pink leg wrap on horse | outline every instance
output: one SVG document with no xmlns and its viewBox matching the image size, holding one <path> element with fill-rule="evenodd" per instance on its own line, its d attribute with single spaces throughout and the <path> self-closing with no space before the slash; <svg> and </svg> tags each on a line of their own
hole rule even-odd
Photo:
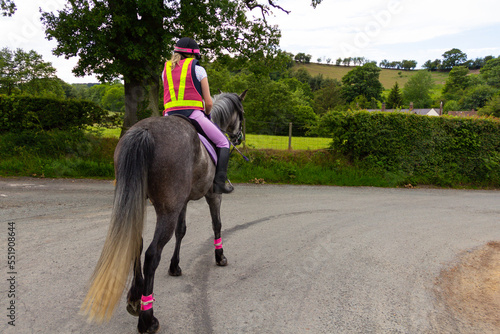
<svg viewBox="0 0 500 334">
<path fill-rule="evenodd" d="M 222 240 L 220 237 L 219 239 L 215 239 L 214 241 L 215 249 L 222 249 L 223 247 Z"/>
<path fill-rule="evenodd" d="M 218 127 L 207 118 L 202 111 L 196 110 L 188 117 L 198 123 L 198 124 L 209 138 L 217 147 L 222 148 L 229 148 L 229 142 L 225 135 L 220 131 Z"/>
<path fill-rule="evenodd" d="M 152 294 L 148 296 L 142 296 L 141 299 L 141 311 L 146 311 L 152 308 L 153 306 L 153 302 L 156 300 L 153 298 L 153 294 Z"/>
</svg>

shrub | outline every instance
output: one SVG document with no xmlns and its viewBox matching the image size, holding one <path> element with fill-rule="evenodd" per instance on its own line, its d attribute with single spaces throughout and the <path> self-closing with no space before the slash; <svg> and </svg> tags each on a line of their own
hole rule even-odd
<svg viewBox="0 0 500 334">
<path fill-rule="evenodd" d="M 19 132 L 27 130 L 34 130 L 69 129 L 80 128 L 100 122 L 105 117 L 106 113 L 104 110 L 92 102 L 87 101 L 69 100 L 62 100 L 50 98 L 39 98 L 27 96 L 6 96 L 0 95 L 0 132 Z"/>
<path fill-rule="evenodd" d="M 500 124 L 499 120 L 450 117 L 432 117 L 401 113 L 335 112 L 330 112 L 322 117 L 315 131 L 333 138 L 332 147 L 346 156 L 351 162 L 360 164 L 366 168 L 375 168 L 405 176 L 403 182 L 417 182 L 444 185 L 462 182 L 496 186 L 500 185 Z"/>
</svg>

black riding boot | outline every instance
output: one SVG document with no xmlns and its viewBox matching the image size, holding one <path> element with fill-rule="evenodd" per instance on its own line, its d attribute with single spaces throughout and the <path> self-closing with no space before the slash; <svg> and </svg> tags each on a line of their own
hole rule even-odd
<svg viewBox="0 0 500 334">
<path fill-rule="evenodd" d="M 231 193 L 234 189 L 232 185 L 226 183 L 227 177 L 227 171 L 229 159 L 230 152 L 229 148 L 216 148 L 218 163 L 217 163 L 213 189 L 214 192 L 219 194 L 224 193 Z"/>
</svg>

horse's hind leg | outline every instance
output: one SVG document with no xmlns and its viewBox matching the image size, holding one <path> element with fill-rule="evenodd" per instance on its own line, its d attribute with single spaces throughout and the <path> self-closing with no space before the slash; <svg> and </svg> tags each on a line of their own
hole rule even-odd
<svg viewBox="0 0 500 334">
<path fill-rule="evenodd" d="M 142 274 L 142 269 L 140 256 L 141 256 L 143 248 L 143 239 L 141 239 L 141 244 L 140 251 L 139 255 L 134 264 L 134 277 L 129 291 L 127 297 L 127 310 L 131 315 L 135 316 L 139 316 L 141 298 L 144 284 L 144 280 Z"/>
<path fill-rule="evenodd" d="M 175 229 L 175 226 L 179 215 L 174 213 L 167 214 L 157 214 L 157 221 L 156 228 L 153 240 L 145 253 L 144 268 L 144 285 L 141 300 L 141 310 L 139 316 L 138 329 L 139 333 L 156 333 L 159 329 L 159 323 L 153 314 L 153 289 L 155 272 L 160 262 L 162 250 L 166 244 L 171 238 Z"/>
<path fill-rule="evenodd" d="M 180 252 L 181 242 L 186 233 L 186 215 L 187 203 L 180 213 L 175 232 L 176 242 L 174 253 L 172 257 L 170 266 L 169 271 L 170 276 L 182 276 L 182 271 L 179 266 L 180 258 Z"/>
<path fill-rule="evenodd" d="M 221 225 L 220 210 L 222 195 L 220 194 L 210 193 L 205 196 L 207 202 L 209 206 L 212 219 L 212 224 L 214 232 L 215 258 L 217 265 L 222 266 L 227 266 L 227 260 L 223 253 L 221 234 Z"/>
</svg>

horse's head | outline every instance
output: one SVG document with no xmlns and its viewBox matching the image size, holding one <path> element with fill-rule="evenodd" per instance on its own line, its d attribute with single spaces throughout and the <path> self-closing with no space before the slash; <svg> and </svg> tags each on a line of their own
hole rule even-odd
<svg viewBox="0 0 500 334">
<path fill-rule="evenodd" d="M 217 124 L 224 133 L 228 135 L 229 139 L 234 146 L 239 145 L 243 139 L 243 128 L 244 112 L 242 102 L 246 95 L 247 91 L 246 89 L 242 94 L 239 95 L 235 93 L 221 93 L 218 95 L 214 96 L 214 104 L 212 110 L 212 121 Z"/>
</svg>

